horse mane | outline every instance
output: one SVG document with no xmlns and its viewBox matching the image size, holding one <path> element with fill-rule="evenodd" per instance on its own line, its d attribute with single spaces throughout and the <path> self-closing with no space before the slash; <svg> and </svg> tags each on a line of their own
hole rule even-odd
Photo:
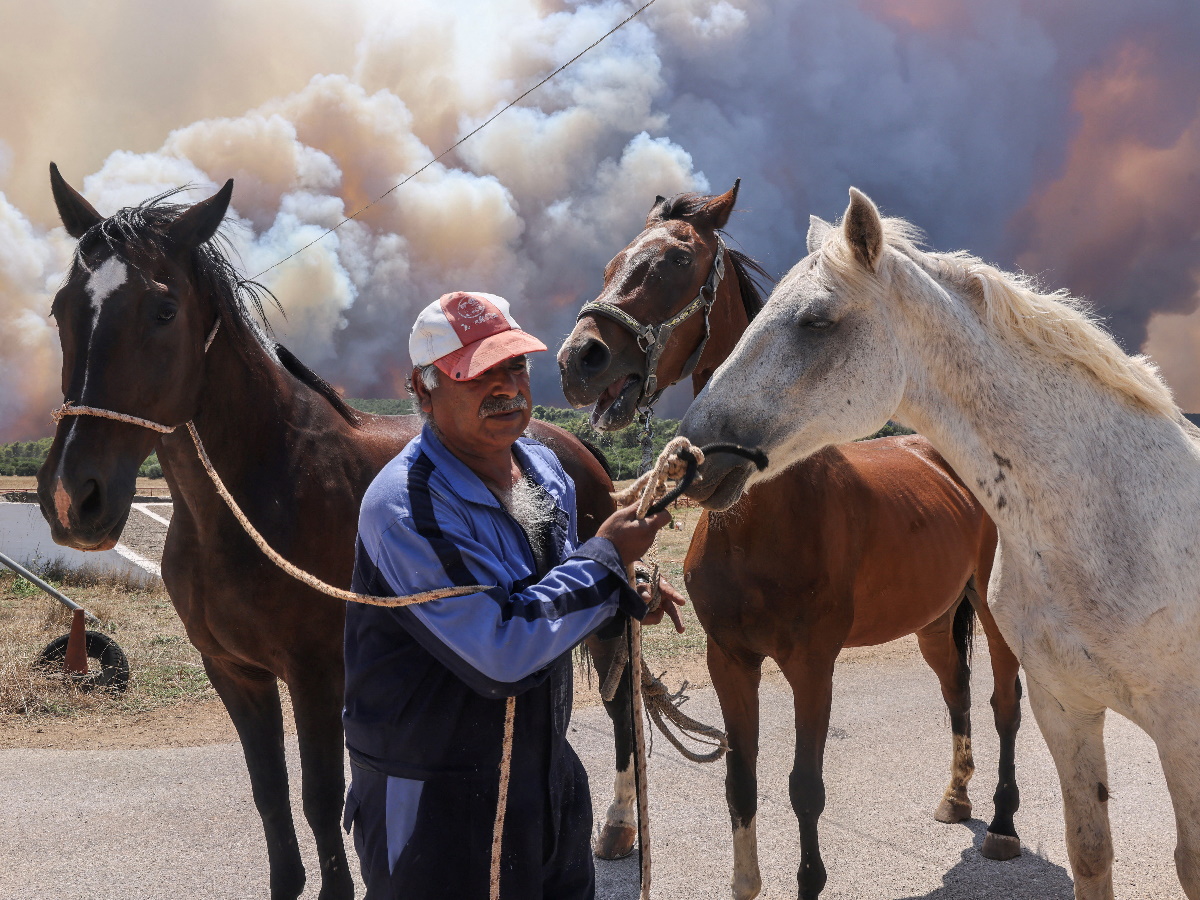
<svg viewBox="0 0 1200 900">
<path fill-rule="evenodd" d="M 774 281 L 760 263 L 741 251 L 727 248 L 732 267 L 738 281 L 741 298 L 748 320 L 752 322 L 765 305 L 763 283 L 770 283 Z"/>
<path fill-rule="evenodd" d="M 191 273 L 200 291 L 214 297 L 220 317 L 233 340 L 253 349 L 260 349 L 292 375 L 326 399 L 341 417 L 356 428 L 362 420 L 342 399 L 335 389 L 306 366 L 287 349 L 272 340 L 271 328 L 264 311 L 268 300 L 282 313 L 283 307 L 270 289 L 257 282 L 242 278 L 230 257 L 234 248 L 223 228 L 213 237 L 190 252 Z M 72 264 L 86 271 L 91 271 L 86 259 L 102 246 L 113 252 L 120 251 L 133 262 L 165 257 L 170 250 L 168 231 L 170 225 L 190 206 L 166 201 L 185 190 L 186 186 L 164 192 L 133 207 L 124 208 L 93 226 L 79 239 Z"/>
<path fill-rule="evenodd" d="M 774 281 L 760 263 L 741 251 L 727 248 L 732 266 L 738 281 L 742 301 L 748 320 L 752 321 L 763 308 L 765 301 L 763 285 Z M 702 210 L 716 196 L 692 192 L 683 192 L 665 201 L 658 214 L 663 221 L 675 219 L 684 220 L 692 217 Z"/>
<path fill-rule="evenodd" d="M 326 399 L 350 425 L 359 426 L 362 420 L 356 411 L 348 405 L 331 385 L 310 369 L 289 350 L 281 344 L 275 343 L 274 347 L 277 357 L 286 370 L 303 383 Z"/>
<path fill-rule="evenodd" d="M 1039 290 L 1035 279 L 1022 273 L 1005 272 L 964 251 L 948 252 L 927 252 L 919 248 L 923 237 L 917 228 L 901 218 L 883 218 L 884 244 L 913 261 L 936 280 L 948 283 L 976 306 L 985 324 L 1001 338 L 1023 340 L 1040 353 L 1074 363 L 1091 373 L 1101 384 L 1121 394 L 1143 408 L 1176 421 L 1183 416 L 1157 367 L 1144 355 L 1129 356 L 1102 325 L 1087 301 L 1061 289 L 1047 293 Z M 862 282 L 865 274 L 845 241 L 841 227 L 830 228 L 822 244 L 822 259 L 835 275 L 852 282 Z"/>
</svg>

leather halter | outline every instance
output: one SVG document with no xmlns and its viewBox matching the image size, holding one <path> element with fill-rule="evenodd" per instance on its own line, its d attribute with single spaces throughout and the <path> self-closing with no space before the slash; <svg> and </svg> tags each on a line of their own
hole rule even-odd
<svg viewBox="0 0 1200 900">
<path fill-rule="evenodd" d="M 716 297 L 717 290 L 724 276 L 726 246 L 718 233 L 716 252 L 711 271 L 696 297 L 678 313 L 658 325 L 642 324 L 615 303 L 598 300 L 584 304 L 577 316 L 577 321 L 589 314 L 601 315 L 616 322 L 634 334 L 646 360 L 642 391 L 637 405 L 653 406 L 665 388 L 659 389 L 657 385 L 657 370 L 660 359 L 675 329 L 700 310 L 704 311 L 704 335 L 698 346 L 685 363 L 678 380 L 682 380 L 693 373 L 710 336 L 709 316 Z"/>
</svg>

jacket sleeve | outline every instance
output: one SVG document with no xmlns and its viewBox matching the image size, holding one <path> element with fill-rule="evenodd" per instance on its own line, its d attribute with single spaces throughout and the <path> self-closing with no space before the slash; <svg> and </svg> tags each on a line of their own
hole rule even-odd
<svg viewBox="0 0 1200 900">
<path fill-rule="evenodd" d="M 541 681 L 537 674 L 611 618 L 620 608 L 639 618 L 647 611 L 642 599 L 629 586 L 619 557 L 611 541 L 596 537 L 577 547 L 565 561 L 532 584 L 514 584 L 506 563 L 475 537 L 462 509 L 434 495 L 434 522 L 417 523 L 412 517 L 396 518 L 374 543 L 362 545 L 378 574 L 397 596 L 448 586 L 483 585 L 486 591 L 395 609 L 408 631 L 431 653 L 476 691 L 489 697 L 517 694 Z"/>
</svg>

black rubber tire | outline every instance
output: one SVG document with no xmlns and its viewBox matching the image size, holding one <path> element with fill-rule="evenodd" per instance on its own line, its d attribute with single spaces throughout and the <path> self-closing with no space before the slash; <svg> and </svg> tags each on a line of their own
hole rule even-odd
<svg viewBox="0 0 1200 900">
<path fill-rule="evenodd" d="M 89 674 L 78 679 L 77 683 L 81 690 L 88 691 L 99 689 L 115 692 L 122 692 L 127 689 L 130 675 L 129 663 L 123 651 L 115 641 L 105 634 L 89 630 L 85 632 L 87 655 L 89 659 Z M 69 634 L 65 634 L 52 641 L 42 650 L 37 659 L 35 665 L 44 669 L 61 670 L 65 663 Z"/>
</svg>

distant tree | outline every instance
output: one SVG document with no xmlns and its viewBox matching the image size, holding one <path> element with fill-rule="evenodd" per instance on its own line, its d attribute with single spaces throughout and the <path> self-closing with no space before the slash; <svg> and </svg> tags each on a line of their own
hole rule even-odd
<svg viewBox="0 0 1200 900">
<path fill-rule="evenodd" d="M 889 420 L 879 431 L 874 434 L 859 440 L 867 440 L 885 437 L 916 434 L 913 430 L 907 428 Z"/>
<path fill-rule="evenodd" d="M 412 401 L 408 399 L 384 398 L 382 399 L 348 399 L 344 401 L 353 408 L 368 413 L 378 415 L 411 415 L 413 411 Z"/>
<path fill-rule="evenodd" d="M 155 479 L 163 477 L 161 465 L 158 460 L 156 453 L 152 453 L 141 465 L 138 472 L 139 477 Z"/>
</svg>

